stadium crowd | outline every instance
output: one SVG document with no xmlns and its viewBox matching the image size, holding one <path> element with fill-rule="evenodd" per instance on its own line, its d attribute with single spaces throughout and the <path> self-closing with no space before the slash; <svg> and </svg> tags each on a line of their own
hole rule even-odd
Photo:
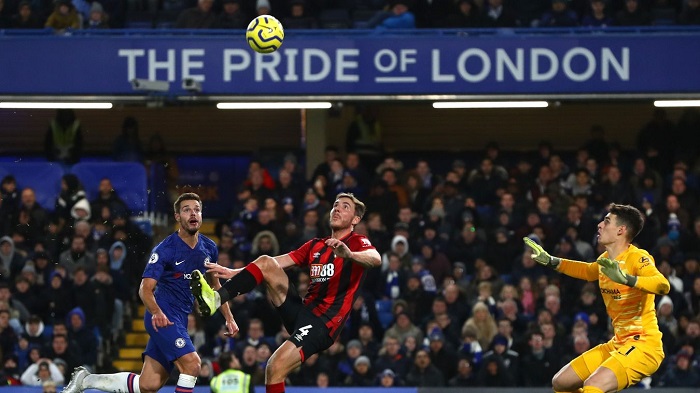
<svg viewBox="0 0 700 393">
<path fill-rule="evenodd" d="M 60 32 L 71 29 L 141 28 L 244 29 L 254 16 L 268 14 L 277 17 L 286 29 L 318 29 L 370 28 L 383 29 L 444 28 L 576 27 L 604 28 L 610 26 L 700 25 L 700 0 L 694 0 L 413 0 L 147 0 L 0 0 L 0 29 L 31 29 L 50 28 Z"/>
<path fill-rule="evenodd" d="M 551 378 L 560 367 L 586 350 L 610 338 L 609 322 L 596 282 L 588 283 L 557 274 L 532 260 L 521 239 L 526 236 L 563 258 L 594 262 L 601 251 L 596 242 L 596 228 L 610 202 L 632 204 L 646 214 L 646 224 L 635 242 L 652 253 L 659 269 L 671 283 L 671 293 L 656 299 L 666 358 L 656 375 L 642 382 L 648 386 L 700 387 L 700 174 L 698 163 L 700 117 L 690 110 L 675 124 L 660 111 L 638 134 L 636 150 L 624 150 L 605 139 L 604 128 L 592 126 L 590 140 L 574 152 L 561 151 L 545 141 L 525 152 L 505 152 L 491 142 L 482 151 L 455 155 L 443 170 L 432 160 L 388 154 L 358 146 L 345 152 L 330 145 L 309 179 L 295 154 L 284 155 L 280 168 L 252 158 L 246 180 L 239 186 L 230 216 L 208 217 L 204 201 L 204 219 L 215 220 L 220 265 L 240 268 L 260 255 L 278 255 L 329 232 L 327 214 L 337 192 L 352 192 L 367 204 L 367 214 L 354 230 L 367 235 L 382 256 L 382 267 L 369 270 L 341 338 L 325 352 L 310 357 L 288 379 L 291 386 L 551 386 Z M 108 370 L 138 304 L 136 291 L 150 248 L 157 242 L 130 221 L 127 207 L 107 179 L 100 183 L 99 197 L 89 201 L 78 177 L 65 174 L 56 206 L 38 206 L 33 189 L 19 189 L 12 175 L 2 178 L 0 212 L 0 347 L 2 358 L 1 376 L 10 384 L 64 383 L 76 365 Z M 232 300 L 232 311 L 242 331 L 236 337 L 226 337 L 221 313 L 205 320 L 192 313 L 190 333 L 205 366 L 197 382 L 203 386 L 227 367 L 238 367 L 252 376 L 253 385 L 263 385 L 266 360 L 287 335 L 262 286 Z M 137 119 L 126 118 L 123 133 L 115 143 L 115 159 L 148 161 L 139 141 Z M 287 272 L 302 296 L 308 287 L 309 272 L 293 269 Z M 372 128 L 372 123 L 358 117 L 348 132 Z M 169 166 L 165 158 L 155 164 Z"/>
</svg>

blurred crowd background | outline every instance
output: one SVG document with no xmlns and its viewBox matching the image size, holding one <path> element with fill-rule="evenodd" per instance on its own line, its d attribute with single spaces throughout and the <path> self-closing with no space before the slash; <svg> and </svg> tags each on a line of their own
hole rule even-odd
<svg viewBox="0 0 700 393">
<path fill-rule="evenodd" d="M 337 192 L 352 192 L 367 204 L 367 214 L 354 230 L 367 235 L 382 256 L 382 267 L 367 271 L 362 290 L 339 341 L 319 355 L 314 355 L 289 377 L 290 386 L 551 386 L 551 377 L 571 359 L 612 336 L 597 284 L 571 279 L 534 263 L 521 240 L 528 236 L 559 257 L 591 262 L 603 251 L 596 241 L 597 226 L 611 202 L 635 205 L 646 215 L 645 228 L 634 242 L 654 255 L 657 267 L 671 282 L 671 293 L 656 299 L 666 358 L 658 372 L 643 385 L 700 387 L 700 163 L 698 159 L 700 114 L 690 109 L 675 122 L 660 110 L 637 132 L 635 148 L 626 149 L 607 139 L 604 127 L 591 125 L 589 139 L 575 151 L 563 151 L 544 139 L 519 151 L 503 151 L 495 141 L 476 151 L 449 154 L 438 161 L 418 155 L 388 154 L 381 141 L 379 120 L 361 112 L 349 125 L 345 147 L 327 146 L 323 163 L 306 169 L 303 154 L 286 152 L 271 160 L 250 156 L 245 180 L 236 185 L 236 196 L 227 215 L 210 216 L 204 201 L 205 233 L 218 241 L 221 265 L 240 268 L 261 255 L 283 254 L 313 238 L 329 235 L 328 213 Z M 2 375 L 9 384 L 35 384 L 48 379 L 62 385 L 76 365 L 87 365 L 93 370 L 111 370 L 141 304 L 136 293 L 151 247 L 175 229 L 173 218 L 148 231 L 136 223 L 132 213 L 109 178 L 102 179 L 97 190 L 85 190 L 80 176 L 66 173 L 61 180 L 61 193 L 51 206 L 38 205 L 35 192 L 10 173 L 0 181 L 0 343 Z M 205 364 L 197 383 L 207 385 L 212 377 L 230 366 L 252 374 L 254 384 L 263 385 L 265 362 L 287 334 L 261 287 L 230 302 L 241 332 L 234 338 L 225 337 L 221 314 L 205 320 L 191 314 L 189 332 Z M 197 190 L 179 180 L 177 161 L 167 150 L 167 136 L 145 143 L 140 139 L 138 118 L 126 117 L 108 160 L 140 163 L 161 168 L 166 209 L 184 188 Z M 60 110 L 47 129 L 44 160 L 69 168 L 85 158 L 80 123 L 73 112 Z M 309 272 L 294 268 L 287 273 L 302 296 L 308 288 Z"/>
<path fill-rule="evenodd" d="M 567 28 L 581 26 L 597 29 L 613 26 L 647 26 L 700 25 L 700 1 L 696 0 L 99 0 L 0 0 L 0 29 L 34 29 L 49 28 L 61 33 L 67 29 L 145 28 L 226 29 L 244 29 L 256 15 L 273 15 L 281 21 L 285 29 L 354 29 L 474 28 L 557 27 Z"/>
</svg>

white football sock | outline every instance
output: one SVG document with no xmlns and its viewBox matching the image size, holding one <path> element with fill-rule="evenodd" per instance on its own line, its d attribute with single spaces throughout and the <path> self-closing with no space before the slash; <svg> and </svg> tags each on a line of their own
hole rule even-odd
<svg viewBox="0 0 700 393">
<path fill-rule="evenodd" d="M 107 392 L 122 393 L 140 393 L 139 382 L 140 377 L 138 374 L 127 372 L 120 372 L 122 373 L 110 374 L 91 374 L 85 377 L 82 384 L 82 389 L 95 389 Z"/>
</svg>

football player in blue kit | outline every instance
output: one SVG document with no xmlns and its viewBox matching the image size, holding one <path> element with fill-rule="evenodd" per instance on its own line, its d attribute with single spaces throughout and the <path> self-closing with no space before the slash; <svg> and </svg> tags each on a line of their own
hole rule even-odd
<svg viewBox="0 0 700 393">
<path fill-rule="evenodd" d="M 142 276 L 139 295 L 147 309 L 143 320 L 150 339 L 143 354 L 143 367 L 140 374 L 125 372 L 110 374 L 92 374 L 84 367 L 77 367 L 63 393 L 78 393 L 88 389 L 96 389 L 108 392 L 131 393 L 154 393 L 164 386 L 175 365 L 180 373 L 175 391 L 179 393 L 192 393 L 200 370 L 201 360 L 187 332 L 188 315 L 192 312 L 194 300 L 189 287 L 192 271 L 206 272 L 205 262 L 217 262 L 218 250 L 215 242 L 199 233 L 202 222 L 202 203 L 200 197 L 193 193 L 184 193 L 174 203 L 175 219 L 180 225 L 178 231 L 170 235 L 154 248 Z M 228 335 L 234 335 L 239 329 L 227 304 L 220 309 L 224 316 Z M 218 279 L 210 277 L 214 286 L 221 287 Z"/>
</svg>

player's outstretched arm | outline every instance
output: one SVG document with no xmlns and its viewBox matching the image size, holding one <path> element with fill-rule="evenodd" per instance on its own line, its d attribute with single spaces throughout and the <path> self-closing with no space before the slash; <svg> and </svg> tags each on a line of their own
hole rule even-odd
<svg viewBox="0 0 700 393">
<path fill-rule="evenodd" d="M 523 240 L 528 247 L 532 250 L 531 258 L 538 263 L 542 265 L 551 267 L 559 272 L 575 278 L 582 279 L 588 281 L 595 281 L 598 277 L 598 269 L 596 265 L 584 262 L 570 260 L 552 256 L 547 252 L 538 244 L 528 237 L 523 238 Z"/>
<path fill-rule="evenodd" d="M 221 312 L 225 319 L 225 323 L 227 330 L 224 334 L 227 336 L 233 336 L 239 331 L 239 327 L 233 316 L 231 309 L 228 302 L 224 302 L 219 308 Z M 212 284 L 213 290 L 218 290 L 222 287 L 219 278 L 213 273 L 207 273 L 209 280 Z"/>
</svg>

